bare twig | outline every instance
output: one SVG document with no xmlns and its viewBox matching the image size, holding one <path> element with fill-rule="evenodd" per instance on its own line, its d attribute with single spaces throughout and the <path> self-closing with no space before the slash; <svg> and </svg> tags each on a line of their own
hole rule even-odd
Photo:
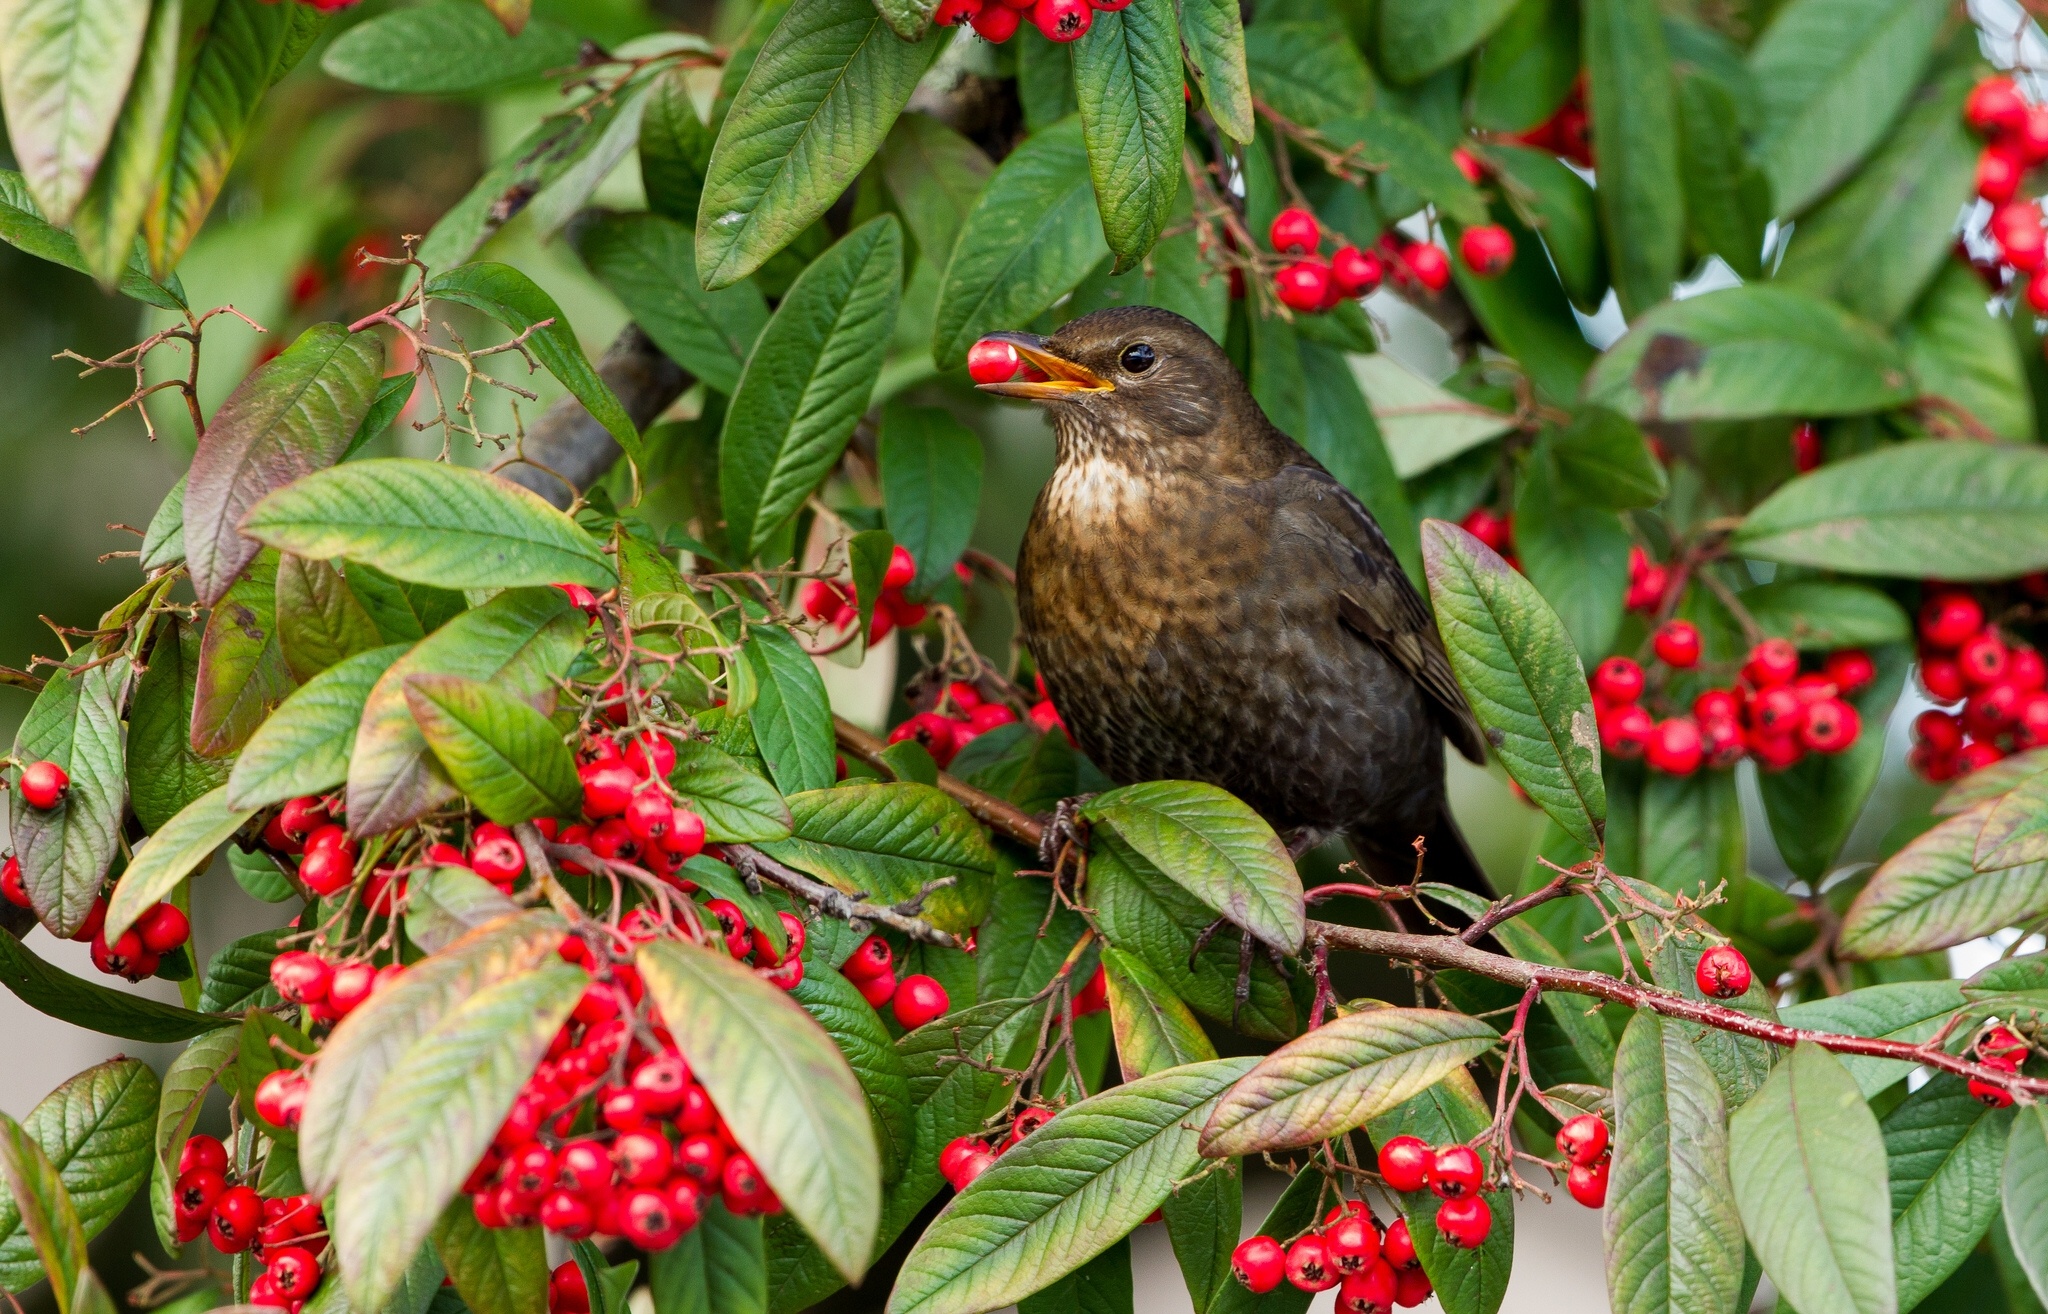
<svg viewBox="0 0 2048 1314">
<path fill-rule="evenodd" d="M 886 926 L 920 942 L 958 948 L 958 939 L 915 915 L 916 908 L 932 891 L 952 883 L 951 877 L 930 884 L 916 899 L 892 906 L 878 905 L 845 893 L 781 863 L 748 844 L 726 844 L 723 849 L 743 876 L 759 876 L 799 896 L 829 915 L 849 922 L 858 921 Z"/>
</svg>

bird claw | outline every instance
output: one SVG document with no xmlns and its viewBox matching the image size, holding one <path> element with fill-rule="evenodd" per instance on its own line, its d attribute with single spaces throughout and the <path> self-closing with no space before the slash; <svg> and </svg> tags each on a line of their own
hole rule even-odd
<svg viewBox="0 0 2048 1314">
<path fill-rule="evenodd" d="M 1239 964 L 1233 995 L 1232 1027 L 1236 1027 L 1242 1011 L 1250 1002 L 1254 947 L 1263 947 L 1270 962 L 1282 979 L 1290 979 L 1284 955 L 1271 945 L 1259 946 L 1249 931 L 1235 925 L 1227 918 L 1218 918 L 1196 935 L 1189 957 L 1189 970 L 1193 971 L 1201 953 L 1224 927 L 1234 927 L 1239 932 Z"/>
<path fill-rule="evenodd" d="M 1046 870 L 1057 873 L 1061 855 L 1069 845 L 1085 853 L 1088 841 L 1088 826 L 1079 816 L 1081 810 L 1094 796 L 1090 794 L 1060 799 L 1042 830 L 1039 847 L 1039 861 Z"/>
</svg>

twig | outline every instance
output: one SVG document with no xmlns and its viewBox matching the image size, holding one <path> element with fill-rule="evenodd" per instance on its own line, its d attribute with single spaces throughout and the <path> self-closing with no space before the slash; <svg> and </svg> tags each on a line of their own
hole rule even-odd
<svg viewBox="0 0 2048 1314">
<path fill-rule="evenodd" d="M 951 877 L 931 883 L 916 899 L 894 906 L 876 905 L 850 895 L 783 864 L 748 844 L 727 844 L 722 847 L 741 875 L 763 878 L 799 896 L 831 916 L 851 922 L 860 921 L 883 925 L 921 942 L 956 948 L 961 946 L 957 938 L 914 915 L 912 905 L 920 904 L 928 894 L 953 882 Z"/>
</svg>

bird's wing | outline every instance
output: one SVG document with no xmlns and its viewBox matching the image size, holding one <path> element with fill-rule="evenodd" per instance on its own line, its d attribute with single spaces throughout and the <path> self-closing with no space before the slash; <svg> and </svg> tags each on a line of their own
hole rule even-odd
<svg viewBox="0 0 2048 1314">
<path fill-rule="evenodd" d="M 1334 599 L 1341 623 L 1381 650 L 1413 678 L 1429 698 L 1448 738 L 1471 762 L 1485 761 L 1484 734 L 1456 681 L 1436 627 L 1422 599 L 1399 564 L 1376 521 L 1360 500 L 1321 467 L 1288 465 L 1268 483 L 1276 513 L 1287 531 L 1305 535 L 1348 577 Z"/>
</svg>

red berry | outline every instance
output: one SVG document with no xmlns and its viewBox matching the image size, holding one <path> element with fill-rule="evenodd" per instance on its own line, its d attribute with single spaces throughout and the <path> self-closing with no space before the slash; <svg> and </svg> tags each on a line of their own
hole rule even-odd
<svg viewBox="0 0 2048 1314">
<path fill-rule="evenodd" d="M 1389 1140 L 1378 1152 L 1378 1169 L 1390 1190 L 1405 1193 L 1421 1190 L 1426 1183 L 1431 1154 L 1427 1144 L 1415 1136 L 1398 1136 Z"/>
<path fill-rule="evenodd" d="M 1511 235 L 1503 226 L 1488 224 L 1466 229 L 1459 238 L 1459 254 L 1474 275 L 1482 279 L 1493 278 L 1506 271 L 1512 263 L 1516 247 Z"/>
<path fill-rule="evenodd" d="M 1396 1269 L 1396 1288 L 1395 1305 L 1405 1308 L 1420 1305 L 1433 1294 L 1433 1288 L 1426 1274 L 1419 1267 Z"/>
<path fill-rule="evenodd" d="M 1396 1218 L 1389 1226 L 1382 1241 L 1381 1253 L 1383 1258 L 1398 1270 L 1418 1268 L 1418 1260 L 1414 1247 L 1411 1233 L 1405 1218 Z"/>
<path fill-rule="evenodd" d="M 1965 680 L 1973 686 L 1982 687 L 1999 683 L 2006 674 L 2008 663 L 2008 651 L 1995 629 L 1983 629 L 1964 641 L 1957 649 L 1956 660 Z"/>
<path fill-rule="evenodd" d="M 672 1151 L 666 1138 L 658 1132 L 636 1131 L 622 1134 L 612 1146 L 612 1158 L 620 1181 L 631 1186 L 646 1187 L 658 1185 L 668 1177 L 672 1163 Z"/>
<path fill-rule="evenodd" d="M 551 1314 L 588 1314 L 589 1304 L 587 1284 L 580 1266 L 573 1258 L 557 1266 L 551 1273 L 549 1287 Z"/>
<path fill-rule="evenodd" d="M 1922 638 L 1929 646 L 1939 649 L 1957 649 L 1983 629 L 1984 615 L 1982 607 L 1973 596 L 1965 592 L 1945 590 L 1934 594 L 1923 603 L 1919 616 L 1919 631 Z"/>
<path fill-rule="evenodd" d="M 1279 212 L 1270 225 L 1268 236 L 1273 250 L 1283 254 L 1314 253 L 1320 245 L 1320 227 L 1313 213 L 1301 207 L 1289 207 Z"/>
<path fill-rule="evenodd" d="M 249 1305 L 254 1308 L 288 1311 L 290 1302 L 279 1292 L 276 1284 L 268 1272 L 256 1274 L 249 1287 Z"/>
<path fill-rule="evenodd" d="M 22 771 L 20 789 L 24 801 L 33 808 L 43 810 L 54 808 L 64 797 L 70 783 L 67 772 L 53 761 L 41 760 L 31 764 Z"/>
<path fill-rule="evenodd" d="M 638 774 L 644 778 L 666 779 L 674 769 L 676 758 L 675 744 L 665 735 L 650 731 L 635 737 L 624 749 L 622 760 Z"/>
<path fill-rule="evenodd" d="M 1645 685 L 1645 675 L 1639 664 L 1626 656 L 1610 656 L 1596 666 L 1591 683 L 1594 694 L 1603 701 L 1616 706 L 1633 703 L 1642 696 Z"/>
<path fill-rule="evenodd" d="M 321 1266 L 312 1253 L 303 1247 L 290 1246 L 266 1253 L 268 1275 L 277 1288 L 278 1293 L 290 1301 L 299 1301 L 308 1298 L 318 1286 L 321 1275 Z"/>
<path fill-rule="evenodd" d="M 882 583 L 884 591 L 899 591 L 909 585 L 916 577 L 916 564 L 913 556 L 905 547 L 898 545 L 893 549 L 890 564 L 885 572 Z"/>
<path fill-rule="evenodd" d="M 262 1222 L 262 1202 L 255 1189 L 246 1185 L 237 1185 L 224 1190 L 215 1202 L 207 1229 L 215 1248 L 224 1253 L 239 1253 L 252 1246 Z"/>
<path fill-rule="evenodd" d="M 1391 1264 L 1376 1260 L 1357 1271 L 1344 1277 L 1335 1307 L 1343 1314 L 1387 1314 L 1393 1305 L 1398 1287 L 1397 1275 Z"/>
<path fill-rule="evenodd" d="M 950 719 L 933 712 L 917 714 L 894 728 L 887 737 L 891 744 L 913 739 L 922 745 L 941 769 L 949 764 L 960 746 L 956 724 Z"/>
<path fill-rule="evenodd" d="M 1868 686 L 1876 676 L 1875 664 L 1866 652 L 1860 649 L 1842 649 L 1829 654 L 1825 664 L 1825 674 L 1837 687 L 1840 694 L 1845 697 L 1853 694 Z"/>
<path fill-rule="evenodd" d="M 1298 1289 L 1313 1292 L 1327 1290 L 1337 1285 L 1341 1279 L 1329 1254 L 1324 1239 L 1320 1234 L 1311 1232 L 1295 1241 L 1288 1249 L 1286 1260 L 1286 1277 Z"/>
<path fill-rule="evenodd" d="M 1428 1170 L 1428 1185 L 1433 1192 L 1443 1198 L 1455 1198 L 1476 1192 L 1482 1183 L 1482 1168 L 1478 1153 L 1469 1146 L 1460 1144 L 1440 1147 L 1433 1153 Z"/>
<path fill-rule="evenodd" d="M 1818 428 L 1810 422 L 1803 422 L 1793 429 L 1790 440 L 1794 468 L 1800 473 L 1807 473 L 1819 467 L 1824 460 L 1824 447 Z"/>
<path fill-rule="evenodd" d="M 1738 997 L 1747 992 L 1752 982 L 1752 971 L 1745 957 L 1733 945 L 1723 944 L 1710 948 L 1702 954 L 1696 965 L 1695 978 L 1698 988 L 1710 997 L 1724 999 Z"/>
<path fill-rule="evenodd" d="M 1574 1199 L 1586 1207 L 1597 1209 L 1604 1206 L 1608 1183 L 1610 1159 L 1602 1158 L 1590 1164 L 1572 1164 L 1567 1175 L 1567 1189 Z"/>
<path fill-rule="evenodd" d="M 1557 1148 L 1574 1164 L 1589 1164 L 1599 1159 L 1608 1150 L 1610 1135 L 1606 1122 L 1595 1114 L 1582 1114 L 1571 1118 L 1562 1125 L 1556 1137 Z"/>
<path fill-rule="evenodd" d="M 1703 723 L 1718 721 L 1731 721 L 1740 718 L 1741 704 L 1736 692 L 1726 689 L 1708 689 L 1699 694 L 1693 702 L 1692 709 L 1695 719 Z"/>
<path fill-rule="evenodd" d="M 26 909 L 32 907 L 32 902 L 26 890 L 18 857 L 10 853 L 0 867 L 0 896 L 14 906 Z"/>
<path fill-rule="evenodd" d="M 2025 747 L 2038 747 L 2048 743 L 2048 692 L 2036 690 L 2023 696 L 2015 713 L 2015 721 L 2019 738 Z"/>
<path fill-rule="evenodd" d="M 1479 183 L 1484 175 L 1484 165 L 1464 147 L 1455 147 L 1451 153 L 1452 161 L 1469 182 Z"/>
<path fill-rule="evenodd" d="M 2011 200 L 2017 194 L 2025 169 L 2025 164 L 2017 151 L 2003 144 L 1985 146 L 1978 158 L 1976 173 L 1976 189 L 1979 196 L 1994 205 L 2001 205 Z"/>
<path fill-rule="evenodd" d="M 1014 378 L 1023 365 L 1022 357 L 1014 345 L 1006 341 L 983 339 L 973 344 L 968 353 L 967 366 L 971 380 L 977 384 L 1006 382 Z M 981 7 L 978 0 L 973 0 L 973 8 L 956 11 L 961 15 L 953 20 L 954 24 L 971 20 Z"/>
<path fill-rule="evenodd" d="M 204 1223 L 210 1218 L 217 1201 L 228 1188 L 221 1168 L 196 1167 L 179 1173 L 174 1183 L 172 1203 L 177 1220 L 182 1223 Z"/>
<path fill-rule="evenodd" d="M 190 923 L 185 913 L 172 904 L 159 902 L 145 911 L 134 925 L 145 949 L 158 954 L 168 953 L 185 944 L 190 936 Z"/>
<path fill-rule="evenodd" d="M 75 942 L 88 943 L 95 939 L 103 928 L 107 909 L 107 901 L 104 895 L 96 897 L 85 920 L 70 938 Z"/>
<path fill-rule="evenodd" d="M 1233 1252 L 1231 1262 L 1232 1271 L 1237 1280 L 1254 1294 L 1264 1294 L 1275 1289 L 1286 1275 L 1287 1259 L 1285 1251 L 1274 1238 L 1261 1235 L 1252 1237 L 1240 1243 Z"/>
<path fill-rule="evenodd" d="M 1854 744 L 1860 732 L 1860 717 L 1854 707 L 1838 698 L 1826 698 L 1810 705 L 1806 710 L 1805 718 L 1799 732 L 1801 743 L 1810 750 L 1826 754 L 1843 752 Z"/>
<path fill-rule="evenodd" d="M 477 828 L 472 838 L 469 866 L 485 879 L 508 888 L 525 869 L 526 861 L 523 847 L 510 831 L 494 823 L 486 823 Z"/>
<path fill-rule="evenodd" d="M 1655 729 L 1655 723 L 1646 710 L 1636 703 L 1610 709 L 1598 718 L 1603 748 L 1620 759 L 1633 759 L 1644 755 Z"/>
<path fill-rule="evenodd" d="M 1967 1081 L 1967 1092 L 1975 1099 L 1990 1108 L 1999 1109 L 2011 1106 L 2014 1101 L 2013 1095 L 2007 1088 L 1974 1076 Z"/>
<path fill-rule="evenodd" d="M 934 14 L 933 21 L 940 26 L 960 26 L 969 23 L 982 9 L 981 0 L 942 0 Z M 974 363 L 970 352 L 969 367 L 971 376 L 977 382 L 997 381 L 980 378 L 974 374 Z"/>
<path fill-rule="evenodd" d="M 728 1158 L 722 1172 L 722 1191 L 729 1201 L 735 1199 L 749 1201 L 759 1197 L 766 1188 L 766 1184 L 753 1160 L 745 1153 L 735 1153 Z"/>
<path fill-rule="evenodd" d="M 1384 274 L 1382 263 L 1376 254 L 1351 245 L 1346 245 L 1339 248 L 1331 258 L 1331 273 L 1335 286 L 1345 298 L 1354 298 L 1369 295 L 1380 287 Z"/>
<path fill-rule="evenodd" d="M 1689 775 L 1698 769 L 1704 757 L 1704 745 L 1698 725 L 1688 717 L 1674 717 L 1658 723 L 1651 733 L 1645 752 L 1645 759 L 1652 768 L 1671 775 Z"/>
<path fill-rule="evenodd" d="M 942 1150 L 938 1163 L 942 1177 L 957 1190 L 962 1183 L 957 1180 L 963 1167 L 971 1157 L 979 1153 L 987 1153 L 990 1149 L 988 1142 L 975 1138 L 962 1136 L 950 1141 Z"/>
<path fill-rule="evenodd" d="M 1274 274 L 1275 293 L 1283 304 L 1296 311 L 1311 313 L 1321 310 L 1332 285 L 1332 277 L 1329 267 L 1318 260 L 1299 260 L 1284 267 Z"/>
<path fill-rule="evenodd" d="M 1079 993 L 1074 996 L 1073 1009 L 1075 1017 L 1085 1016 L 1104 1011 L 1108 1008 L 1106 970 L 1099 966 L 1097 971 Z"/>
<path fill-rule="evenodd" d="M 585 765 L 579 772 L 583 793 L 585 813 L 593 819 L 614 817 L 623 814 L 632 801 L 639 778 L 638 773 L 621 761 L 602 761 Z"/>
<path fill-rule="evenodd" d="M 1754 688 L 1765 689 L 1789 683 L 1798 673 L 1798 655 L 1796 647 L 1790 641 L 1772 637 L 1761 642 L 1752 649 L 1743 668 L 1743 675 Z"/>
<path fill-rule="evenodd" d="M 879 935 L 871 935 L 859 945 L 841 966 L 842 973 L 849 979 L 858 982 L 889 974 L 892 970 L 893 956 L 888 942 Z"/>
<path fill-rule="evenodd" d="M 1511 549 L 1512 530 L 1511 517 L 1499 514 L 1483 506 L 1473 509 L 1460 523 L 1461 527 L 1497 553 L 1507 554 Z"/>
<path fill-rule="evenodd" d="M 287 800 L 277 817 L 277 824 L 284 835 L 303 844 L 314 831 L 329 821 L 329 810 L 325 799 L 319 796 L 303 796 Z"/>
<path fill-rule="evenodd" d="M 181 1174 L 203 1169 L 224 1173 L 228 1163 L 225 1147 L 221 1141 L 209 1135 L 195 1134 L 187 1139 L 181 1148 L 177 1171 Z"/>
<path fill-rule="evenodd" d="M 2021 130 L 2025 125 L 2028 106 L 2018 89 L 2010 78 L 2000 75 L 1992 75 L 1981 80 L 1970 92 L 1964 107 L 1965 122 L 1976 132 L 1992 136 Z"/>
<path fill-rule="evenodd" d="M 1954 753 L 1963 746 L 1964 733 L 1959 718 L 1951 714 L 1931 709 L 1922 713 L 1914 720 L 1914 729 L 1920 742 L 1942 753 Z"/>
<path fill-rule="evenodd" d="M 1040 1107 L 1027 1107 L 1016 1115 L 1009 1132 L 1003 1142 L 1002 1149 L 1006 1150 L 1022 1141 L 1053 1118 L 1053 1111 Z"/>
<path fill-rule="evenodd" d="M 346 888 L 354 879 L 357 850 L 341 826 L 331 824 L 318 827 L 307 840 L 298 871 L 301 882 L 314 894 L 325 897 Z"/>
<path fill-rule="evenodd" d="M 1031 21 L 1045 37 L 1055 42 L 1070 42 L 1085 34 L 1091 25 L 1093 10 L 1087 0 L 1036 0 L 1030 12 Z"/>
<path fill-rule="evenodd" d="M 1937 702 L 1952 703 L 1961 700 L 1967 692 L 1967 685 L 1959 665 L 1952 658 L 1923 656 L 1919 670 L 1920 684 L 1929 697 Z"/>
<path fill-rule="evenodd" d="M 610 1183 L 612 1164 L 603 1146 L 595 1140 L 579 1139 L 563 1145 L 556 1157 L 554 1186 L 557 1190 L 584 1195 L 596 1195 L 607 1189 Z"/>
<path fill-rule="evenodd" d="M 682 1234 L 669 1193 L 648 1186 L 628 1191 L 619 1205 L 618 1213 L 623 1236 L 642 1250 L 650 1252 L 662 1250 L 675 1243 Z"/>
<path fill-rule="evenodd" d="M 644 844 L 657 844 L 667 836 L 674 808 L 668 797 L 657 789 L 650 788 L 639 792 L 632 799 L 624 813 L 625 824 L 631 833 Z"/>
<path fill-rule="evenodd" d="M 897 981 L 892 973 L 886 972 L 880 975 L 857 980 L 855 984 L 863 998 L 870 1006 L 878 1011 L 892 999 L 897 989 Z"/>
<path fill-rule="evenodd" d="M 1476 1193 L 1446 1200 L 1439 1206 L 1436 1216 L 1436 1224 L 1439 1230 L 1453 1245 L 1471 1250 L 1483 1244 L 1491 1228 L 1491 1211 L 1486 1201 Z"/>
<path fill-rule="evenodd" d="M 286 1130 L 295 1130 L 301 1117 L 308 1092 L 305 1077 L 295 1069 L 279 1069 L 266 1074 L 258 1083 L 252 1101 L 256 1112 L 263 1121 Z"/>
<path fill-rule="evenodd" d="M 581 1196 L 565 1191 L 557 1191 L 548 1195 L 541 1203 L 538 1214 L 541 1226 L 569 1240 L 582 1240 L 595 1233 L 596 1227 L 596 1215 L 591 1203 Z"/>
<path fill-rule="evenodd" d="M 1659 627 L 1652 643 L 1658 659 L 1675 668 L 1688 669 L 1697 664 L 1702 654 L 1701 636 L 1696 626 L 1684 620 L 1672 620 Z"/>
<path fill-rule="evenodd" d="M 332 979 L 332 967 L 316 954 L 300 950 L 288 950 L 272 959 L 269 972 L 272 983 L 285 1001 L 302 1004 L 316 1003 L 326 998 Z"/>
<path fill-rule="evenodd" d="M 897 1022 L 907 1030 L 913 1030 L 937 1019 L 948 1011 L 950 1003 L 947 993 L 938 981 L 927 975 L 917 974 L 905 978 L 897 985 L 892 1002 L 892 1009 Z"/>
<path fill-rule="evenodd" d="M 1409 245 L 1402 250 L 1401 257 L 1409 272 L 1421 286 L 1432 293 L 1442 291 L 1450 282 L 1451 272 L 1449 256 L 1442 248 L 1430 243 L 1417 242 Z"/>
<path fill-rule="evenodd" d="M 671 1156 L 675 1174 L 689 1179 L 707 1189 L 719 1180 L 728 1152 L 723 1142 L 707 1132 L 684 1137 Z"/>
<path fill-rule="evenodd" d="M 1380 1248 L 1380 1235 L 1368 1216 L 1346 1215 L 1327 1227 L 1324 1234 L 1329 1254 L 1338 1271 L 1346 1276 L 1362 1272 L 1378 1260 Z"/>
</svg>

